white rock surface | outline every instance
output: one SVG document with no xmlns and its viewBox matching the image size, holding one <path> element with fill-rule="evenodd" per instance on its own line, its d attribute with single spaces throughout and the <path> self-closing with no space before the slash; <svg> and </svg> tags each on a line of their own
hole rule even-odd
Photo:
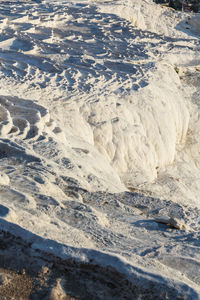
<svg viewBox="0 0 200 300">
<path fill-rule="evenodd" d="M 8 175 L 0 173 L 0 185 L 9 185 L 10 181 Z"/>
<path fill-rule="evenodd" d="M 150 1 L 43 1 L 37 4 L 31 1 L 24 3 L 2 1 L 0 25 L 1 37 L 0 48 L 0 228 L 23 236 L 37 248 L 85 263 L 93 262 L 105 266 L 110 265 L 142 287 L 152 284 L 159 298 L 167 285 L 174 300 L 179 295 L 192 299 L 199 299 L 199 287 L 198 266 L 200 258 L 199 213 L 200 176 L 199 101 L 200 94 L 199 85 L 200 74 L 199 35 L 188 22 L 188 15 L 161 7 Z M 174 226 L 177 219 L 185 225 L 176 224 L 180 230 L 173 230 L 161 222 L 155 222 L 160 216 L 167 216 L 167 224 Z M 62 293 L 59 284 L 54 293 Z"/>
</svg>

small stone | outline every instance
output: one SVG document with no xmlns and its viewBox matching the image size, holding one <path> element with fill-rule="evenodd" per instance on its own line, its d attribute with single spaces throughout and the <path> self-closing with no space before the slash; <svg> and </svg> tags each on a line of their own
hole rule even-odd
<svg viewBox="0 0 200 300">
<path fill-rule="evenodd" d="M 154 219 L 157 223 L 165 224 L 173 228 L 181 230 L 185 229 L 185 224 L 178 219 L 169 217 L 170 216 L 158 216 L 158 217 Z"/>
</svg>

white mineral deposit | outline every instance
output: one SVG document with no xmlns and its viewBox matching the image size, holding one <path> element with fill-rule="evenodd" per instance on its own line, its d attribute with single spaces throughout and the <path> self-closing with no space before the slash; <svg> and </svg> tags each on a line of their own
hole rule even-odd
<svg viewBox="0 0 200 300">
<path fill-rule="evenodd" d="M 43 260 L 48 255 L 48 263 L 54 258 L 90 267 L 90 272 L 96 271 L 96 280 L 109 270 L 116 273 L 116 295 L 107 284 L 98 290 L 91 278 L 83 284 L 88 292 L 84 299 L 200 299 L 200 98 L 200 15 L 176 11 L 156 4 L 150 0 L 117 0 L 113 1 L 95 0 L 48 0 L 34 1 L 0 0 L 0 230 L 22 239 L 31 246 L 31 251 L 41 251 Z M 64 299 L 67 283 L 62 276 L 57 278 L 48 299 Z M 82 299 L 75 291 L 71 290 L 73 298 Z M 130 288 L 126 289 L 127 281 Z"/>
</svg>

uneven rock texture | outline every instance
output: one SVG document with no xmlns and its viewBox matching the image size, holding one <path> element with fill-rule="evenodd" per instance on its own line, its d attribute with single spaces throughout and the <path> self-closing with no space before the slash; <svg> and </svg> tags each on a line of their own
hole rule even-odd
<svg viewBox="0 0 200 300">
<path fill-rule="evenodd" d="M 199 236 L 200 214 L 199 195 L 200 191 L 199 86 L 200 72 L 198 15 L 190 15 L 159 6 L 149 0 L 137 1 L 87 1 L 48 1 L 1 1 L 0 22 L 0 226 L 1 233 L 0 254 L 1 279 L 0 299 L 18 299 L 20 294 L 26 299 L 127 299 L 199 299 L 199 280 L 200 242 Z"/>
</svg>

